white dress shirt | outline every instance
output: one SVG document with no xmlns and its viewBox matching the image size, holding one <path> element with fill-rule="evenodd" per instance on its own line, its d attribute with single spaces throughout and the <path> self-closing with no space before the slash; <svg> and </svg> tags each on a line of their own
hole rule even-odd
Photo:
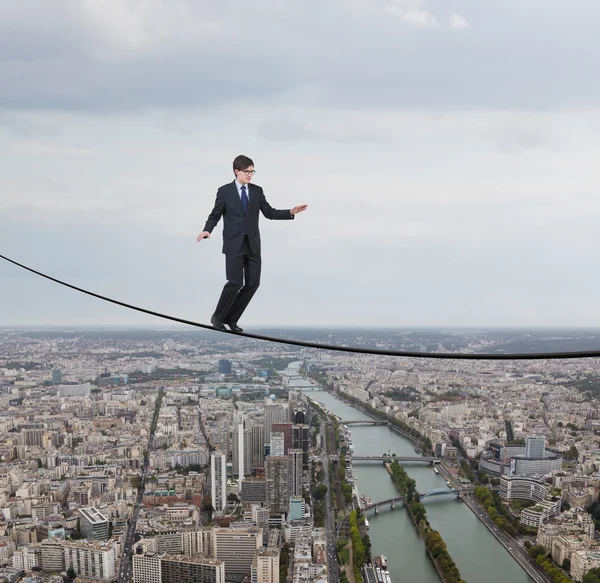
<svg viewBox="0 0 600 583">
<path fill-rule="evenodd" d="M 240 195 L 240 199 L 241 201 L 242 193 L 242 186 L 245 186 L 246 188 L 246 192 L 248 199 L 248 203 L 249 201 L 249 185 L 243 185 L 238 182 L 236 178 L 235 182 L 238 192 L 239 197 Z"/>
</svg>

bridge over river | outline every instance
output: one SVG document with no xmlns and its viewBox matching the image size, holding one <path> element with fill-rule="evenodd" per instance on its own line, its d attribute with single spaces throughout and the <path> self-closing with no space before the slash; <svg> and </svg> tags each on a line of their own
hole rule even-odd
<svg viewBox="0 0 600 583">
<path fill-rule="evenodd" d="M 424 463 L 436 464 L 441 463 L 442 459 L 434 457 L 420 456 L 355 456 L 351 456 L 352 463 L 356 462 L 379 461 L 386 461 L 391 462 L 395 461 L 399 462 Z"/>
<path fill-rule="evenodd" d="M 379 425 L 388 426 L 390 422 L 383 420 L 376 420 L 340 420 L 339 423 L 346 425 L 356 425 L 354 426 L 363 425 L 370 425 L 377 426 Z"/>
<path fill-rule="evenodd" d="M 362 511 L 366 513 L 374 510 L 376 514 L 381 511 L 394 509 L 398 504 L 402 505 L 404 501 L 403 497 L 400 496 L 369 504 L 361 507 Z M 420 501 L 424 501 L 429 498 L 450 495 L 458 498 L 462 497 L 463 493 L 470 492 L 474 489 L 470 488 L 458 489 L 442 488 L 437 489 L 433 489 L 419 495 Z"/>
<path fill-rule="evenodd" d="M 360 507 L 362 512 L 366 514 L 373 512 L 377 514 L 383 511 L 388 511 L 393 510 L 398 506 L 404 506 L 404 499 L 401 495 L 390 499 L 375 502 Z M 464 488 L 460 489 L 448 488 L 433 489 L 419 495 L 420 501 L 424 502 L 435 497 L 448 496 L 452 496 L 458 499 L 462 498 L 463 494 L 472 492 L 475 488 Z M 349 518 L 349 514 L 340 521 L 336 528 L 336 536 L 339 537 L 340 529 L 344 527 Z"/>
</svg>

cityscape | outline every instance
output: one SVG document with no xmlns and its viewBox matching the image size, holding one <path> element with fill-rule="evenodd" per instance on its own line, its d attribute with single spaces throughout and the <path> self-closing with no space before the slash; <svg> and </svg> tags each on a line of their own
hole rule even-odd
<svg viewBox="0 0 600 583">
<path fill-rule="evenodd" d="M 598 413 L 600 366 L 598 359 L 479 361 L 399 358 L 299 348 L 205 331 L 150 329 L 5 329 L 0 330 L 0 581 L 32 583 L 92 582 L 119 583 L 401 583 L 405 581 L 561 581 L 594 582 L 600 573 L 600 543 L 596 526 L 600 518 L 600 417 Z M 462 330 L 290 329 L 264 331 L 287 338 L 341 345 L 438 352 L 477 353 L 596 349 L 600 332 L 589 330 Z"/>
</svg>

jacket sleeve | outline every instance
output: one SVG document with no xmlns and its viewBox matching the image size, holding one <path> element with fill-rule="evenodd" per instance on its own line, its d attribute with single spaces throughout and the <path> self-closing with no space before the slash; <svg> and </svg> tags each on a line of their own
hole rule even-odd
<svg viewBox="0 0 600 583">
<path fill-rule="evenodd" d="M 216 196 L 215 204 L 213 209 L 209 215 L 203 230 L 211 233 L 218 223 L 224 212 L 225 208 L 225 200 L 224 195 L 221 189 L 219 189 Z"/>
<path fill-rule="evenodd" d="M 262 187 L 260 193 L 260 209 L 262 213 L 265 217 L 270 220 L 291 220 L 295 218 L 291 213 L 291 209 L 283 209 L 285 210 L 275 209 L 269 205 L 265 197 Z"/>
</svg>

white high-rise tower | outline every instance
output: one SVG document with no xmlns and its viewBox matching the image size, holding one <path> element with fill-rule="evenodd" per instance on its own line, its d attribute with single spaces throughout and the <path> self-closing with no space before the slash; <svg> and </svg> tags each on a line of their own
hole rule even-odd
<svg viewBox="0 0 600 583">
<path fill-rule="evenodd" d="M 215 514 L 222 515 L 227 503 L 227 477 L 226 458 L 223 451 L 216 451 L 211 454 L 211 487 L 213 508 L 215 509 Z"/>
<path fill-rule="evenodd" d="M 243 414 L 240 414 L 236 423 L 237 427 L 237 453 L 239 485 L 239 492 L 243 491 L 242 490 L 242 484 L 244 477 L 245 466 L 244 464 L 245 460 L 244 437 L 244 418 Z"/>
</svg>

